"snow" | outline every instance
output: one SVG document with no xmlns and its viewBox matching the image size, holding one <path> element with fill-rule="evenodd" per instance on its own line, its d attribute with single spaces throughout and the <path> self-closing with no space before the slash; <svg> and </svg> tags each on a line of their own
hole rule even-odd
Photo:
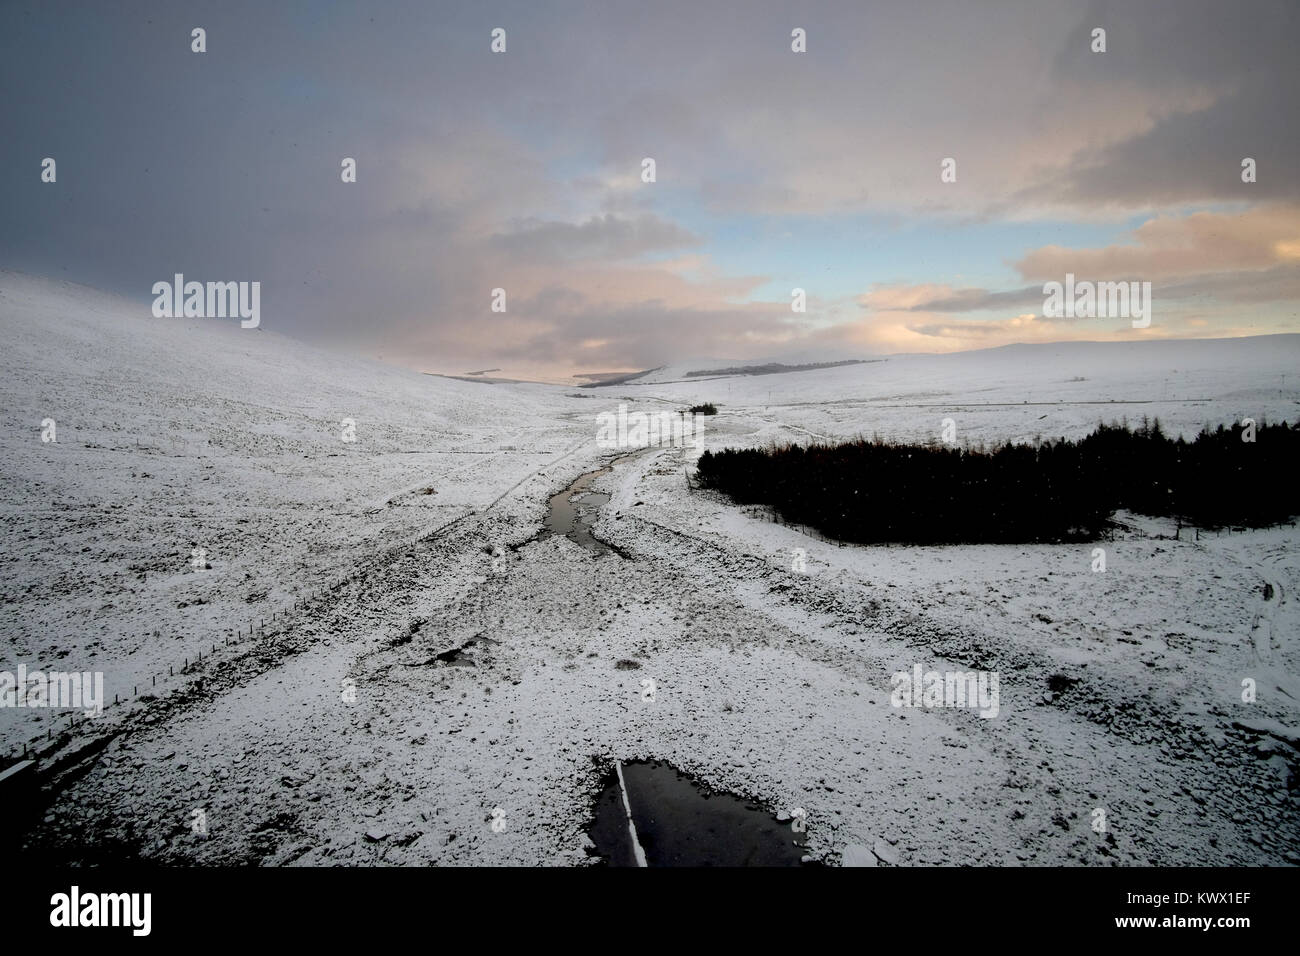
<svg viewBox="0 0 1300 956">
<path fill-rule="evenodd" d="M 1192 436 L 1205 424 L 1227 424 L 1249 416 L 1261 421 L 1295 420 L 1300 412 L 1300 333 L 1243 338 L 1139 342 L 1132 344 L 1083 342 L 1054 345 L 1019 345 L 947 355 L 903 355 L 837 368 L 646 385 L 640 380 L 594 391 L 692 404 L 708 402 L 744 410 L 749 419 L 763 424 L 754 437 L 787 441 L 827 440 L 877 434 L 889 439 L 920 442 L 938 440 L 944 418 L 953 418 L 959 444 L 1032 440 L 1036 437 L 1080 437 L 1104 420 L 1158 418 L 1168 434 Z M 689 368 L 716 367 L 690 363 L 672 368 L 679 375 Z"/>
<path fill-rule="evenodd" d="M 549 389 L 518 387 L 509 392 L 431 377 L 307 348 L 274 335 L 215 320 L 153 318 L 146 309 L 84 289 L 5 273 L 0 281 L 0 321 L 6 347 L 3 360 L 3 516 L 5 524 L 5 637 L 17 658 L 67 669 L 105 669 L 110 699 L 211 648 L 212 643 L 291 606 L 297 597 L 348 573 L 359 561 L 483 505 L 572 446 L 576 428 L 559 420 L 576 403 Z M 210 569 L 195 570 L 190 559 L 194 547 L 204 548 Z M 41 421 L 56 421 L 56 442 L 41 442 Z M 0 731 L 8 735 L 19 711 L 3 710 Z M 342 441 L 344 418 L 355 421 L 355 442 Z"/>
<path fill-rule="evenodd" d="M 1182 434 L 1244 417 L 1296 419 L 1299 337 L 1020 347 L 761 376 L 588 389 L 473 383 L 415 374 L 214 320 L 152 319 L 147 305 L 16 273 L 0 273 L 0 333 L 4 334 L 0 506 L 4 529 L 2 629 L 7 663 L 104 672 L 112 707 L 77 735 L 122 731 L 83 778 L 68 783 L 30 843 L 80 858 L 118 846 L 163 863 L 425 864 L 585 864 L 592 802 L 614 762 L 654 758 L 779 811 L 807 808 L 809 854 L 845 864 L 1250 864 L 1300 862 L 1296 791 L 1298 534 L 1294 526 L 1219 536 L 1130 515 L 1115 540 L 1064 546 L 840 547 L 686 485 L 696 449 L 654 448 L 636 453 L 590 486 L 611 496 L 593 530 L 628 556 L 594 555 L 563 536 L 539 537 L 548 497 L 616 456 L 595 447 L 595 416 L 626 399 L 657 409 L 714 400 L 721 414 L 706 419 L 705 447 L 871 435 L 933 441 L 948 416 L 965 442 L 1084 434 L 1098 419 L 1150 415 Z M 987 721 L 971 710 L 890 707 L 891 675 L 920 663 L 925 670 L 998 670 L 1000 715 Z M 67 720 L 38 710 L 0 710 L 0 742 L 13 752 Z M 472 667 L 436 657 L 474 640 Z M 40 441 L 42 418 L 58 421 L 57 444 Z M 194 546 L 206 547 L 211 570 L 191 567 Z M 203 651 L 202 664 L 150 683 Z M 189 826 L 196 808 L 206 810 L 207 836 Z M 341 419 L 356 420 L 356 442 L 341 440 Z M 1096 546 L 1107 549 L 1107 571 L 1091 571 Z M 1256 681 L 1258 701 L 1243 702 L 1243 679 Z"/>
</svg>

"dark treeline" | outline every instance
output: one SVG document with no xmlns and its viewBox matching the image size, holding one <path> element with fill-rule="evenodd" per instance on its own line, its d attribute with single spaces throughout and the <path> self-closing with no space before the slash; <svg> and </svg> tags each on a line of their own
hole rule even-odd
<svg viewBox="0 0 1300 956">
<path fill-rule="evenodd" d="M 1036 446 L 1006 444 L 989 450 L 891 444 L 876 438 L 837 445 L 785 446 L 703 453 L 697 473 L 702 486 L 722 491 L 739 503 L 771 505 L 786 522 L 808 525 L 835 539 L 856 542 L 1024 542 L 1086 540 L 1101 534 L 1116 509 L 1172 518 L 1200 527 L 1261 526 L 1286 521 L 1296 515 L 1296 468 L 1300 461 L 1300 424 L 1257 425 L 1252 436 L 1241 424 L 1204 431 L 1191 442 L 1164 436 L 1157 421 L 1140 426 L 1104 425 L 1080 441 L 1047 441 Z"/>
</svg>

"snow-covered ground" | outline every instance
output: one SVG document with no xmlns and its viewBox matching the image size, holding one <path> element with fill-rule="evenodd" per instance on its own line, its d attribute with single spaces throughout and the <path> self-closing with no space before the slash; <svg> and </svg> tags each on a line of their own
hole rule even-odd
<svg viewBox="0 0 1300 956">
<path fill-rule="evenodd" d="M 1219 425 L 1244 418 L 1295 421 L 1300 415 L 1300 333 L 1249 338 L 1015 346 L 946 355 L 903 355 L 865 363 L 804 372 L 687 380 L 686 370 L 716 368 L 716 360 L 698 360 L 653 373 L 677 381 L 641 384 L 642 380 L 590 390 L 601 396 L 648 397 L 690 404 L 711 402 L 755 428 L 745 434 L 780 441 L 873 436 L 908 442 L 937 441 L 945 418 L 953 418 L 958 442 L 971 445 L 1007 440 L 1031 441 L 1038 437 L 1082 437 L 1101 421 L 1159 419 L 1166 432 L 1192 437 L 1203 424 Z"/>
<path fill-rule="evenodd" d="M 950 417 L 964 443 L 1083 434 L 1100 419 L 1154 417 L 1180 433 L 1236 420 L 1298 418 L 1300 336 L 1192 342 L 1020 347 L 772 375 L 588 388 L 470 383 L 408 373 L 213 320 L 152 319 L 147 307 L 64 284 L 0 272 L 3 665 L 100 671 L 121 702 L 49 748 L 51 755 L 116 734 L 83 776 L 66 778 L 28 847 L 79 859 L 132 855 L 172 863 L 583 864 L 593 801 L 611 761 L 653 756 L 780 811 L 807 809 L 809 855 L 900 863 L 1250 864 L 1300 862 L 1298 738 L 1300 534 L 1294 527 L 1208 536 L 1131 515 L 1115 539 L 1082 546 L 838 547 L 687 486 L 695 449 L 651 448 L 622 461 L 591 486 L 610 495 L 594 530 L 621 552 L 596 555 L 562 536 L 541 535 L 548 497 L 617 454 L 597 447 L 595 415 L 625 401 L 649 410 L 713 400 L 706 447 L 867 435 L 931 441 Z M 891 674 L 921 668 L 999 673 L 1000 712 L 891 707 Z M 0 709 L 0 740 L 11 755 L 68 723 L 64 713 Z M 57 442 L 41 442 L 45 418 L 57 421 Z M 1258 701 L 1242 702 L 1246 678 L 1257 682 Z M 343 441 L 343 418 L 355 421 L 355 442 Z"/>
</svg>

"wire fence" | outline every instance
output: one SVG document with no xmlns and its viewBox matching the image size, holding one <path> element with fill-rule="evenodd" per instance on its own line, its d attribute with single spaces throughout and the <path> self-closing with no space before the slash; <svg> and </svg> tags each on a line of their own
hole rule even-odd
<svg viewBox="0 0 1300 956">
<path fill-rule="evenodd" d="M 222 649 L 246 644 L 251 640 L 264 638 L 268 630 L 295 617 L 312 603 L 356 581 L 374 568 L 392 563 L 415 547 L 443 534 L 475 512 L 472 508 L 467 510 L 431 530 L 406 541 L 381 549 L 372 558 L 349 573 L 331 578 L 328 583 L 311 588 L 297 597 L 291 605 L 270 610 L 269 616 L 261 616 L 236 628 L 234 635 L 225 632 L 219 640 L 208 640 L 209 650 L 205 653 L 201 647 L 191 655 L 183 655 L 181 662 L 169 663 L 165 671 L 146 675 L 147 683 L 134 684 L 129 698 L 115 692 L 112 702 L 104 701 L 102 707 L 104 712 L 140 701 L 147 703 L 155 698 L 159 684 L 174 691 L 176 676 L 187 677 L 206 661 L 218 656 Z M 71 712 L 51 712 L 43 729 L 21 741 L 10 744 L 5 759 L 5 765 L 49 753 L 70 743 L 77 731 L 90 732 L 99 728 L 98 721 L 79 709 Z"/>
</svg>

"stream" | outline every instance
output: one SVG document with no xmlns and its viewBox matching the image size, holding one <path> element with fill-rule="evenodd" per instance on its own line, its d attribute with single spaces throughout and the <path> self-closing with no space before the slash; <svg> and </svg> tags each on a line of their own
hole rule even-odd
<svg viewBox="0 0 1300 956">
<path fill-rule="evenodd" d="M 635 456 L 626 454 L 607 465 L 578 477 L 565 489 L 550 497 L 542 538 L 555 534 L 564 535 L 582 547 L 596 554 L 617 553 L 615 549 L 593 535 L 591 529 L 598 517 L 600 509 L 611 500 L 609 493 L 590 491 L 589 487 L 596 478 L 609 473 L 615 467 Z"/>
</svg>

